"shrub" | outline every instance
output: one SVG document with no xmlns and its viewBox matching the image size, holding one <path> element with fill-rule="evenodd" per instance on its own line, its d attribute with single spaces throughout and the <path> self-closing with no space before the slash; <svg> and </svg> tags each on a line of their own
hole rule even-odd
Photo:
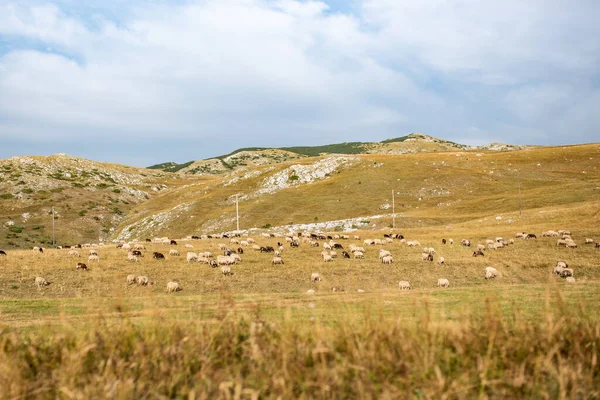
<svg viewBox="0 0 600 400">
<path fill-rule="evenodd" d="M 299 176 L 297 175 L 291 175 L 289 178 L 290 181 L 297 181 L 299 180 Z"/>
<path fill-rule="evenodd" d="M 30 194 L 34 192 L 34 190 L 30 188 L 25 188 L 21 190 L 21 192 L 26 194 Z"/>
<path fill-rule="evenodd" d="M 107 184 L 103 183 L 98 183 L 100 184 L 96 184 L 95 187 L 99 189 L 105 189 L 109 186 Z"/>
<path fill-rule="evenodd" d="M 265 224 L 262 228 L 264 229 L 268 229 L 272 227 L 273 226 L 269 223 Z"/>
<path fill-rule="evenodd" d="M 12 194 L 8 193 L 6 194 L 4 194 L 0 195 L 0 199 L 11 199 L 15 197 Z"/>
<path fill-rule="evenodd" d="M 61 193 L 64 189 L 64 187 L 56 187 L 58 188 L 51 189 L 50 192 L 55 193 Z"/>
<path fill-rule="evenodd" d="M 14 225 L 9 227 L 9 231 L 16 233 L 22 233 L 24 227 L 19 225 Z"/>
<path fill-rule="evenodd" d="M 122 192 L 118 189 L 113 189 L 112 192 L 118 194 Z"/>
</svg>

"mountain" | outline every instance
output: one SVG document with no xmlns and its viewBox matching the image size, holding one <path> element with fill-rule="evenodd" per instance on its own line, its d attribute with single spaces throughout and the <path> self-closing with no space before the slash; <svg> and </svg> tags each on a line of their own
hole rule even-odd
<svg viewBox="0 0 600 400">
<path fill-rule="evenodd" d="M 52 207 L 54 211 L 56 236 L 63 243 L 97 241 L 101 238 L 108 238 L 124 216 L 137 206 L 185 182 L 179 176 L 163 172 L 91 161 L 73 157 L 63 154 L 59 154 L 47 157 L 15 157 L 0 161 L 0 246 L 5 247 L 26 247 L 36 245 L 50 245 L 52 240 Z"/>
<path fill-rule="evenodd" d="M 170 162 L 154 165 L 147 168 L 186 174 L 222 174 L 241 167 L 256 165 L 274 164 L 298 158 L 319 156 L 325 154 L 410 154 L 422 152 L 435 152 L 485 150 L 504 151 L 519 150 L 528 147 L 498 143 L 494 143 L 484 146 L 468 146 L 441 139 L 421 133 L 413 133 L 406 136 L 389 139 L 379 142 L 348 142 L 318 146 L 302 146 L 275 148 L 242 148 L 226 155 L 204 160 L 192 161 L 182 164 Z"/>
<path fill-rule="evenodd" d="M 197 234 L 228 231 L 236 228 L 236 200 L 239 205 L 240 227 L 244 229 L 286 226 L 290 229 L 318 228 L 324 230 L 379 229 L 391 225 L 392 201 L 397 214 L 396 227 L 442 228 L 459 224 L 478 224 L 500 217 L 503 223 L 518 225 L 519 218 L 528 218 L 548 224 L 557 224 L 567 217 L 570 227 L 578 221 L 600 221 L 600 144 L 553 147 L 517 147 L 498 144 L 475 148 L 460 145 L 427 136 L 410 136 L 378 143 L 344 144 L 345 149 L 360 147 L 361 154 L 336 154 L 329 146 L 327 154 L 312 156 L 305 148 L 241 150 L 217 159 L 194 162 L 172 172 L 96 162 L 60 154 L 47 157 L 15 157 L 0 161 L 0 249 L 52 244 L 52 207 L 55 211 L 55 230 L 58 244 L 140 239 L 158 236 L 180 237 Z M 523 216 L 519 216 L 519 202 L 523 207 Z M 199 172 L 201 168 L 219 173 Z M 171 163 L 163 168 L 177 168 Z"/>
</svg>

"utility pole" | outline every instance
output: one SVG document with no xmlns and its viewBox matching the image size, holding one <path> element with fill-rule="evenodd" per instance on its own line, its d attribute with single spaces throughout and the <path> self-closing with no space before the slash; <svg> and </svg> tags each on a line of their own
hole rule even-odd
<svg viewBox="0 0 600 400">
<path fill-rule="evenodd" d="M 520 176 L 519 174 L 518 181 L 518 197 L 520 213 L 520 218 L 522 215 L 522 211 L 521 194 L 521 187 Z"/>
<path fill-rule="evenodd" d="M 54 207 L 52 207 L 52 244 L 54 248 L 55 246 L 55 216 Z"/>
<path fill-rule="evenodd" d="M 239 201 L 237 193 L 236 195 L 236 221 L 237 229 L 238 233 L 240 229 L 239 220 Z"/>
<path fill-rule="evenodd" d="M 393 211 L 392 215 L 393 219 L 393 223 L 392 225 L 394 230 L 395 228 L 395 220 L 396 216 L 395 211 L 395 194 L 393 189 L 392 192 L 392 205 Z"/>
</svg>

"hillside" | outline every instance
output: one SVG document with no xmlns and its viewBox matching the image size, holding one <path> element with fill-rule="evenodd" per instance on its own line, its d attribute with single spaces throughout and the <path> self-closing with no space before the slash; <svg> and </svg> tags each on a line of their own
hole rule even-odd
<svg viewBox="0 0 600 400">
<path fill-rule="evenodd" d="M 162 172 L 91 161 L 68 156 L 63 154 L 46 157 L 15 157 L 0 161 L 0 244 L 1 248 L 26 247 L 51 244 L 52 230 L 52 206 L 55 211 L 55 223 L 56 235 L 60 243 L 87 242 L 91 241 L 96 242 L 102 238 L 108 238 L 124 217 L 135 207 L 179 185 L 184 184 L 183 180 L 174 175 Z"/>
<path fill-rule="evenodd" d="M 317 146 L 302 146 L 275 148 L 242 148 L 226 155 L 204 160 L 192 161 L 181 164 L 170 162 L 154 165 L 147 168 L 161 170 L 169 172 L 179 172 L 185 174 L 223 174 L 241 167 L 258 165 L 275 164 L 285 161 L 305 157 L 313 157 L 328 154 L 343 154 L 347 155 L 370 154 L 410 154 L 424 152 L 438 152 L 480 150 L 507 151 L 523 149 L 527 146 L 508 145 L 500 143 L 493 143 L 483 146 L 470 146 L 456 143 L 420 133 L 413 133 L 406 136 L 389 139 L 379 142 L 348 142 Z"/>
<path fill-rule="evenodd" d="M 215 179 L 177 189 L 135 207 L 134 212 L 122 221 L 117 237 L 121 240 L 154 236 L 181 236 L 202 233 L 235 230 L 235 198 L 239 199 L 240 221 L 241 228 L 280 226 L 310 224 L 314 227 L 329 230 L 367 229 L 387 227 L 391 224 L 392 189 L 394 190 L 398 227 L 429 227 L 471 223 L 482 221 L 519 225 L 519 181 L 521 186 L 521 200 L 525 218 L 557 218 L 561 213 L 567 215 L 577 208 L 592 208 L 600 203 L 600 145 L 594 144 L 568 147 L 549 147 L 507 152 L 488 151 L 403 154 L 331 155 L 298 159 L 272 165 L 249 167 L 227 173 Z"/>
</svg>

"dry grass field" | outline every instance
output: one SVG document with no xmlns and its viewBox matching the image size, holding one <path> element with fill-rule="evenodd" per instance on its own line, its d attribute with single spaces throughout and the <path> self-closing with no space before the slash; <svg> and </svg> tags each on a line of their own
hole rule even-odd
<svg viewBox="0 0 600 400">
<path fill-rule="evenodd" d="M 142 242 L 145 235 L 164 234 L 177 238 L 197 233 L 204 222 L 221 218 L 231 226 L 231 194 L 256 191 L 264 177 L 260 174 L 229 187 L 217 176 L 165 192 L 131 209 L 120 228 L 185 203 L 193 204 L 164 226 L 132 231 L 146 247 L 140 262 L 127 261 L 127 252 L 111 244 L 97 247 L 100 262 L 87 262 L 87 249 L 79 249 L 82 258 L 68 257 L 68 249 L 10 250 L 0 258 L 0 398 L 191 398 L 255 399 L 262 398 L 416 398 L 562 398 L 587 399 L 600 398 L 600 248 L 585 243 L 585 237 L 600 241 L 600 181 L 597 145 L 500 153 L 462 154 L 368 155 L 325 180 L 284 190 L 240 203 L 244 226 L 295 223 L 377 214 L 392 181 L 398 185 L 396 231 L 387 228 L 392 222 L 389 214 L 368 223 L 356 233 L 361 240 L 337 240 L 346 250 L 351 243 L 367 248 L 365 259 L 336 259 L 325 264 L 318 249 L 303 243 L 296 249 L 284 242 L 283 265 L 272 265 L 273 255 L 245 247 L 241 263 L 232 266 L 233 276 L 223 276 L 221 269 L 186 261 L 186 251 L 220 253 L 219 243 L 238 248 L 226 239 L 179 240 L 176 246 Z M 507 241 L 522 231 L 536 233 L 537 240 L 516 239 L 514 244 L 497 250 L 485 249 L 485 257 L 472 257 L 475 245 L 500 236 Z M 548 229 L 570 229 L 578 248 L 556 247 L 556 238 L 540 237 Z M 382 239 L 385 233 L 402 233 L 407 240 L 418 240 L 421 246 L 409 247 L 397 240 L 381 246 L 364 246 L 363 239 Z M 559 259 L 573 267 L 576 283 L 569 283 L 551 272 Z M 152 284 L 146 287 L 126 283 L 129 274 L 148 276 Z M 259 233 L 251 235 L 260 246 L 275 246 L 284 238 L 264 238 Z M 522 187 L 523 214 L 519 215 L 515 170 L 518 165 Z M 394 264 L 384 266 L 377 257 L 380 247 L 393 253 Z M 489 281 L 483 278 L 485 266 L 494 266 L 503 276 Z M 422 261 L 422 247 L 435 247 L 434 262 Z M 168 281 L 178 281 L 183 290 L 170 294 L 165 290 Z M 40 275 L 52 284 L 38 289 L 33 280 Z M 450 288 L 436 288 L 437 278 L 448 278 Z M 412 290 L 399 290 L 398 281 L 409 280 Z M 86 262 L 90 271 L 76 271 L 75 262 Z M 309 276 L 318 271 L 323 281 L 312 283 Z M 154 251 L 165 253 L 166 260 L 153 260 Z M 471 248 L 459 245 L 462 238 L 471 240 Z M 430 194 L 435 189 L 447 189 L 449 194 Z M 455 243 L 442 245 L 442 238 L 453 238 Z M 176 247 L 182 256 L 168 255 Z M 331 287 L 342 287 L 344 292 L 332 292 Z"/>
</svg>

